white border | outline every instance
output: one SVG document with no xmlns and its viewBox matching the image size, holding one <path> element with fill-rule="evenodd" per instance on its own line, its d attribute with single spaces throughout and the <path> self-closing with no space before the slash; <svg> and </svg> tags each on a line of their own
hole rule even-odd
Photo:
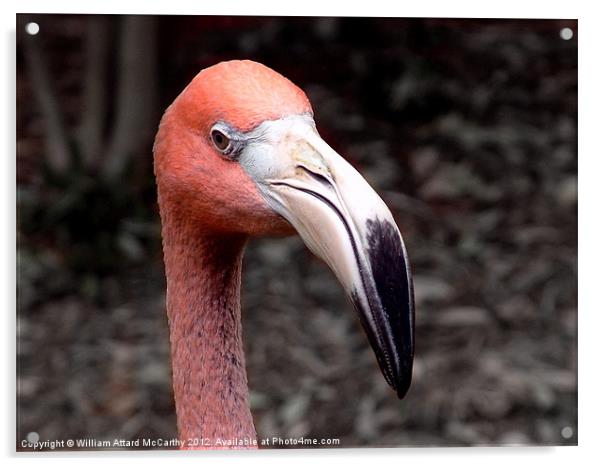
<svg viewBox="0 0 602 466">
<path fill-rule="evenodd" d="M 453 17 L 550 18 L 575 19 L 581 9 L 579 0 L 570 2 L 554 0 L 548 0 L 544 3 L 509 0 L 491 6 L 491 2 L 481 2 L 473 0 L 438 1 L 426 0 L 419 2 L 393 2 L 389 0 L 376 0 L 356 2 L 328 2 L 316 0 L 300 0 L 289 2 L 284 2 L 277 0 L 235 0 L 203 1 L 171 0 L 167 2 L 121 1 L 117 0 L 93 1 L 84 2 L 76 0 L 58 0 L 50 2 L 42 0 L 28 0 L 15 3 L 17 12 L 91 13 L 116 13 L 177 14 L 267 15 L 302 16 L 366 16 Z"/>
<path fill-rule="evenodd" d="M 602 76 L 599 56 L 601 43 L 599 17 L 596 13 L 593 1 L 561 1 L 527 2 L 523 0 L 507 0 L 496 3 L 470 0 L 402 2 L 387 0 L 372 0 L 350 5 L 334 4 L 312 0 L 292 1 L 193 1 L 171 0 L 164 2 L 124 1 L 106 0 L 102 2 L 55 0 L 51 2 L 39 0 L 3 3 L 1 17 L 4 41 L 0 91 L 3 104 L 0 140 L 5 144 L 2 156 L 2 220 L 2 271 L 0 295 L 4 297 L 4 341 L 0 346 L 4 351 L 4 383 L 0 384 L 4 405 L 0 434 L 4 454 L 11 464 L 15 459 L 14 385 L 15 377 L 14 325 L 15 293 L 15 113 L 15 12 L 193 14 L 317 15 L 360 16 L 546 18 L 579 18 L 579 260 L 579 447 L 537 448 L 450 448 L 265 451 L 253 454 L 234 452 L 208 452 L 177 455 L 179 461 L 190 463 L 245 460 L 252 464 L 280 464 L 284 461 L 291 465 L 330 461 L 343 457 L 346 463 L 365 464 L 373 455 L 384 464 L 410 461 L 422 464 L 474 465 L 507 465 L 509 461 L 524 460 L 566 465 L 567 460 L 583 461 L 600 456 L 598 445 L 598 418 L 601 388 L 599 370 L 601 308 L 598 297 L 601 252 L 597 219 L 601 218 L 600 197 L 601 158 L 600 137 L 602 122 L 600 117 Z M 41 454 L 20 454 L 20 465 L 36 459 L 43 459 L 51 464 L 61 465 L 67 463 L 105 464 L 108 459 L 124 458 L 146 464 L 164 464 L 173 454 L 161 452 Z"/>
</svg>

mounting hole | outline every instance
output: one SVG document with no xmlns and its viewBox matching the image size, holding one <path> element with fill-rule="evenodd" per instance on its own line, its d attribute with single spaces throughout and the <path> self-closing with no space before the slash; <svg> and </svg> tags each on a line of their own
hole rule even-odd
<svg viewBox="0 0 602 466">
<path fill-rule="evenodd" d="M 573 31 L 571 28 L 565 27 L 560 30 L 560 37 L 564 40 L 571 40 L 573 37 Z"/>
<path fill-rule="evenodd" d="M 573 430 L 571 427 L 567 426 L 565 426 L 561 431 L 561 436 L 565 439 L 569 439 L 573 437 Z"/>
<path fill-rule="evenodd" d="M 26 33 L 30 35 L 37 35 L 39 32 L 40 28 L 38 24 L 34 22 L 30 22 L 26 24 L 25 29 Z"/>
</svg>

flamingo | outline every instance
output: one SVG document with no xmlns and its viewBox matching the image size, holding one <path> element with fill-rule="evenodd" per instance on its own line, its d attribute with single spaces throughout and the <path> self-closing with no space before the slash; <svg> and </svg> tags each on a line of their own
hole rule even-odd
<svg viewBox="0 0 602 466">
<path fill-rule="evenodd" d="M 229 448 L 256 448 L 258 444 L 250 408 L 242 339 L 240 293 L 243 252 L 249 237 L 298 233 L 308 248 L 332 269 L 356 309 L 385 379 L 402 399 L 411 382 L 414 347 L 414 311 L 412 279 L 404 243 L 390 210 L 361 175 L 317 134 L 311 104 L 303 91 L 282 75 L 261 64 L 244 60 L 222 62 L 201 71 L 166 110 L 160 122 L 153 149 L 167 286 L 166 301 L 169 326 L 173 384 L 180 447 L 184 449 Z"/>
</svg>

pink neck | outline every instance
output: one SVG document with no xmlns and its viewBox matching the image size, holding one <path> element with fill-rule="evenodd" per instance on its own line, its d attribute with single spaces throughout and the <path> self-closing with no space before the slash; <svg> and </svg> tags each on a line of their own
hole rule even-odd
<svg viewBox="0 0 602 466">
<path fill-rule="evenodd" d="M 218 448 L 217 440 L 234 442 L 230 447 L 244 447 L 256 439 L 248 398 L 248 388 L 243 349 L 240 304 L 240 290 L 242 259 L 246 238 L 239 236 L 215 235 L 204 233 L 200 227 L 187 220 L 178 220 L 162 208 L 163 244 L 167 281 L 167 309 L 169 321 L 174 391 L 180 440 L 185 442 L 182 448 Z"/>
</svg>

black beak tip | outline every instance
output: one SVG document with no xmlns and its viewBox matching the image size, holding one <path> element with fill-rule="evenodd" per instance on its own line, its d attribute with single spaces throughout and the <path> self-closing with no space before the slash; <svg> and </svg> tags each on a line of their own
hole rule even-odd
<svg viewBox="0 0 602 466">
<path fill-rule="evenodd" d="M 404 398 L 409 390 L 409 389 L 411 385 L 411 369 L 410 372 L 404 377 L 400 379 L 396 385 L 395 389 L 398 397 L 400 400 Z"/>
<path fill-rule="evenodd" d="M 390 365 L 384 362 L 387 360 L 384 353 L 381 348 L 374 348 L 381 371 L 386 381 L 395 391 L 400 400 L 404 398 L 407 394 L 411 385 L 413 368 L 413 349 L 406 353 L 392 353 L 397 356 L 396 360 L 398 364 Z M 399 359 L 400 354 L 405 354 L 405 358 Z"/>
<path fill-rule="evenodd" d="M 377 219 L 367 220 L 366 224 L 369 261 L 376 293 L 376 297 L 366 292 L 371 309 L 364 310 L 364 314 L 372 316 L 375 323 L 371 326 L 366 324 L 367 318 L 362 320 L 386 380 L 396 392 L 399 399 L 403 399 L 407 393 L 411 384 L 414 352 L 414 305 L 412 275 L 400 233 L 390 221 Z"/>
</svg>

